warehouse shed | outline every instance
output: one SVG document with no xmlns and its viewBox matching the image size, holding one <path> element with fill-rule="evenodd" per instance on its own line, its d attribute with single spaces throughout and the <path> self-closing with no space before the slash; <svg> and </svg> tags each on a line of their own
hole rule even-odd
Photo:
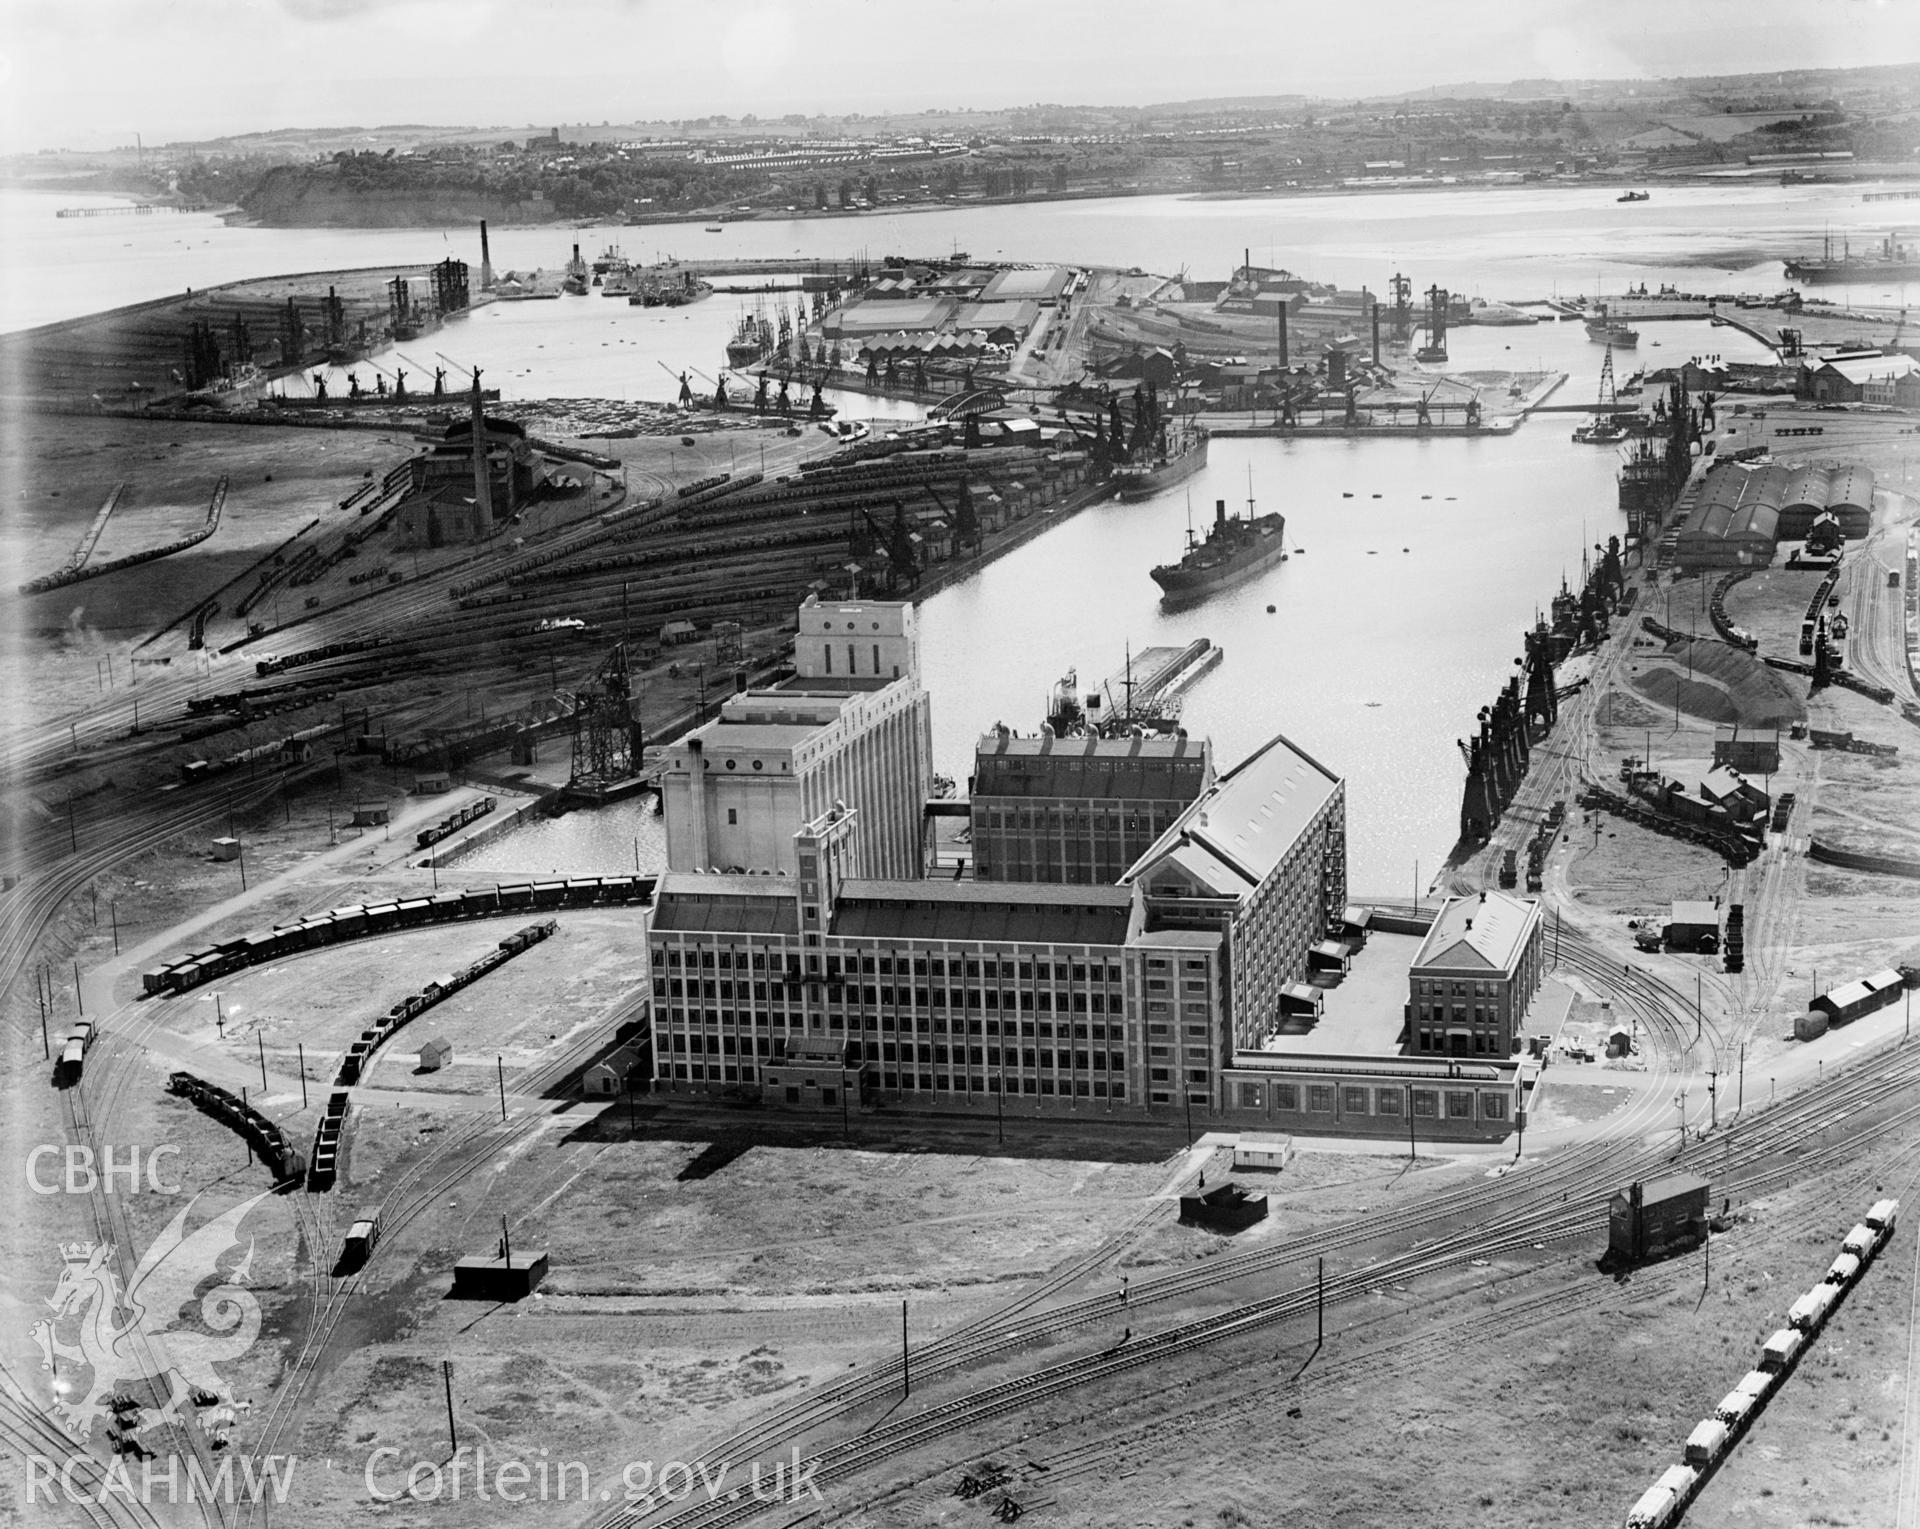
<svg viewBox="0 0 1920 1529">
<path fill-rule="evenodd" d="M 1842 1024 L 1884 1007 L 1898 1000 L 1906 984 L 1900 971 L 1889 968 L 1834 988 L 1811 1000 L 1808 1009 L 1826 1014 L 1832 1024 Z"/>
</svg>

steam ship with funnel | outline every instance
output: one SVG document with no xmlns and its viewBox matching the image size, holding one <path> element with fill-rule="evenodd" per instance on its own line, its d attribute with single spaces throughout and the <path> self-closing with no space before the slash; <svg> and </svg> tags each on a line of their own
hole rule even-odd
<svg viewBox="0 0 1920 1529">
<path fill-rule="evenodd" d="M 1163 605 L 1188 604 L 1239 583 L 1286 559 L 1284 515 L 1274 512 L 1255 517 L 1250 497 L 1246 518 L 1228 518 L 1225 500 L 1216 501 L 1216 516 L 1205 540 L 1200 540 L 1189 530 L 1187 551 L 1178 564 L 1158 566 L 1150 574 L 1161 588 Z"/>
<path fill-rule="evenodd" d="M 1824 240 L 1822 256 L 1788 261 L 1784 266 L 1786 278 L 1810 283 L 1831 282 L 1864 282 L 1876 280 L 1912 280 L 1920 277 L 1920 248 L 1898 243 L 1890 233 L 1878 247 L 1859 256 L 1852 255 L 1849 241 L 1843 238 L 1842 251 L 1837 256 L 1832 249 L 1830 235 Z"/>
</svg>

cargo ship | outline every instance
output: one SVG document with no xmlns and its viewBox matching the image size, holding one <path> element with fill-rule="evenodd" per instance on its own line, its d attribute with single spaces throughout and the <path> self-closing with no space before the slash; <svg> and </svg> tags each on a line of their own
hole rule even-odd
<svg viewBox="0 0 1920 1529">
<path fill-rule="evenodd" d="M 1787 279 L 1809 282 L 1861 282 L 1920 279 L 1920 247 L 1899 244 L 1890 233 L 1874 251 L 1855 257 L 1845 239 L 1840 256 L 1833 255 L 1830 236 L 1825 240 L 1822 257 L 1786 261 L 1784 268 Z"/>
<path fill-rule="evenodd" d="M 1142 462 L 1122 464 L 1115 469 L 1114 476 L 1118 497 L 1124 501 L 1136 501 L 1146 499 L 1188 478 L 1208 464 L 1209 436 L 1204 429 L 1188 428 L 1150 459 Z"/>
<path fill-rule="evenodd" d="M 738 321 L 734 334 L 726 346 L 728 365 L 735 370 L 745 370 L 768 358 L 774 351 L 774 334 L 763 312 L 757 309 L 752 313 L 743 313 Z"/>
<path fill-rule="evenodd" d="M 1178 564 L 1155 567 L 1150 575 L 1162 589 L 1163 605 L 1192 603 L 1245 580 L 1287 558 L 1284 516 L 1277 512 L 1255 517 L 1251 497 L 1246 518 L 1228 518 L 1225 500 L 1216 501 L 1216 518 L 1204 542 L 1189 529 L 1187 551 Z"/>
<path fill-rule="evenodd" d="M 1590 340 L 1625 349 L 1637 348 L 1639 333 L 1625 324 L 1610 318 L 1605 304 L 1601 303 L 1584 321 L 1585 332 Z"/>
</svg>

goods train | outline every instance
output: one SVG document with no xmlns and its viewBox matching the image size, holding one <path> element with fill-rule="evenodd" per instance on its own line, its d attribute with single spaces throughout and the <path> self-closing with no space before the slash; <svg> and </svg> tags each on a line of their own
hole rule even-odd
<svg viewBox="0 0 1920 1529">
<path fill-rule="evenodd" d="M 384 1018 L 362 1032 L 343 1058 L 336 1080 L 336 1087 L 346 1088 L 356 1083 L 375 1050 L 411 1019 L 476 981 L 501 964 L 549 937 L 558 929 L 555 920 L 529 926 L 500 941 L 495 949 L 460 972 L 436 978 L 421 990 L 394 1004 Z"/>
<path fill-rule="evenodd" d="M 655 878 L 648 876 L 618 876 L 507 884 L 374 904 L 350 905 L 197 950 L 165 966 L 143 973 L 143 994 L 178 994 L 250 966 L 353 939 L 416 927 L 511 913 L 647 903 L 652 900 Z"/>
<path fill-rule="evenodd" d="M 298 1184 L 305 1176 L 305 1167 L 297 1151 L 289 1144 L 280 1128 L 248 1103 L 217 1086 L 185 1071 L 175 1071 L 169 1078 L 168 1091 L 186 1099 L 245 1138 L 278 1181 Z"/>
<path fill-rule="evenodd" d="M 1670 1467 L 1633 1505 L 1625 1520 L 1626 1529 L 1662 1529 L 1679 1521 L 1700 1487 L 1722 1463 L 1752 1421 L 1787 1378 L 1806 1346 L 1816 1338 L 1835 1308 L 1856 1285 L 1870 1263 L 1892 1237 L 1899 1208 L 1898 1199 L 1884 1199 L 1872 1204 L 1863 1221 L 1852 1228 L 1823 1280 L 1791 1305 L 1787 1327 L 1773 1333 L 1763 1346 L 1758 1366 L 1718 1403 L 1712 1416 L 1701 1421 L 1686 1439 L 1683 1461 Z"/>
<path fill-rule="evenodd" d="M 432 826 L 419 830 L 416 835 L 416 847 L 424 849 L 446 838 L 477 819 L 492 812 L 497 804 L 495 797 L 485 796 L 451 814 Z"/>
<path fill-rule="evenodd" d="M 339 1146 L 349 1099 L 346 1090 L 360 1079 L 371 1056 L 384 1041 L 413 1018 L 555 932 L 558 924 L 551 920 L 524 927 L 499 942 L 496 948 L 458 974 L 438 978 L 416 993 L 394 1005 L 383 1018 L 360 1033 L 342 1060 L 328 1106 L 317 1128 L 306 1179 L 308 1192 L 321 1193 L 331 1188 L 337 1176 Z"/>
</svg>

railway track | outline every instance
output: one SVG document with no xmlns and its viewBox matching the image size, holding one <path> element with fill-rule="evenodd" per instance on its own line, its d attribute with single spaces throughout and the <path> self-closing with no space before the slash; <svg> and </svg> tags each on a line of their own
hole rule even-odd
<svg viewBox="0 0 1920 1529">
<path fill-rule="evenodd" d="M 1271 1273 L 1337 1247 L 1348 1249 L 1479 1210 L 1476 1224 L 1350 1271 L 1328 1274 L 1327 1293 L 1331 1304 L 1480 1259 L 1601 1230 L 1608 1204 L 1591 1190 L 1595 1169 L 1606 1168 L 1611 1182 L 1680 1167 L 1741 1171 L 1722 1182 L 1728 1193 L 1749 1197 L 1856 1159 L 1862 1147 L 1889 1136 L 1904 1137 L 1920 1122 L 1920 1101 L 1908 1103 L 1870 1128 L 1831 1138 L 1832 1125 L 1913 1093 L 1920 1080 L 1920 1046 L 1876 1055 L 1877 1068 L 1850 1067 L 1845 1074 L 1696 1141 L 1676 1161 L 1664 1146 L 1622 1151 L 1619 1141 L 1597 1142 L 1505 1182 L 1488 1205 L 1485 1185 L 1467 1185 L 1408 1215 L 1325 1233 L 1146 1281 L 1133 1288 L 1125 1316 L 1161 1300 L 1194 1295 L 1257 1273 Z M 837 1481 L 955 1434 L 976 1436 L 979 1427 L 1057 1394 L 1302 1315 L 1313 1308 L 1315 1292 L 1302 1285 L 1116 1348 L 1071 1359 L 895 1420 L 814 1452 L 820 1482 Z M 1008 1359 L 1022 1345 L 1103 1318 L 1110 1323 L 1123 1312 L 1109 1295 L 1043 1311 L 1019 1327 L 990 1321 L 944 1355 L 915 1356 L 914 1373 L 924 1384 L 966 1364 Z M 858 1411 L 898 1389 L 898 1363 L 876 1367 L 866 1387 L 847 1386 L 812 1413 L 782 1408 L 785 1438 L 748 1435 L 765 1450 L 835 1423 L 857 1425 Z M 721 1501 L 651 1513 L 644 1504 L 622 1508 L 603 1520 L 612 1525 L 712 1529 L 744 1521 L 763 1509 L 753 1502 Z M 730 1450 L 702 1457 L 710 1469 L 722 1462 L 740 1470 L 746 1462 Z M 1791 1163 L 1763 1161 L 1792 1150 Z M 1810 1148 L 1816 1130 L 1829 1139 Z"/>
<path fill-rule="evenodd" d="M 353 1297 L 395 1239 L 448 1191 L 489 1160 L 534 1135 L 552 1118 L 552 1111 L 527 1111 L 505 1122 L 476 1117 L 455 1127 L 381 1189 L 382 1238 L 371 1257 L 349 1276 L 326 1273 L 330 1252 L 340 1244 L 337 1208 L 344 1200 L 340 1194 L 298 1197 L 308 1203 L 295 1210 L 308 1237 L 309 1321 L 298 1352 L 287 1368 L 261 1421 L 258 1438 L 249 1452 L 254 1459 L 268 1458 L 292 1425 L 310 1391 Z M 522 1071 L 512 1080 L 515 1095 L 546 1094 L 612 1041 L 621 1026 L 639 1014 L 645 999 L 633 998 L 607 1014 L 582 1041 L 561 1056 Z M 250 1526 L 256 1518 L 250 1508 L 243 1522 Z"/>
<path fill-rule="evenodd" d="M 164 1522 L 138 1492 L 138 1471 L 132 1474 L 137 1486 L 132 1496 L 109 1484 L 108 1464 L 75 1445 L 33 1402 L 5 1364 L 0 1364 L 0 1443 L 18 1458 L 26 1470 L 36 1458 L 50 1463 L 60 1501 L 78 1509 L 81 1516 L 98 1529 L 166 1529 Z M 57 1508 L 39 1507 L 36 1499 L 35 1523 L 57 1515 Z M 65 1484 L 70 1480 L 75 1490 L 68 1495 Z"/>
</svg>

